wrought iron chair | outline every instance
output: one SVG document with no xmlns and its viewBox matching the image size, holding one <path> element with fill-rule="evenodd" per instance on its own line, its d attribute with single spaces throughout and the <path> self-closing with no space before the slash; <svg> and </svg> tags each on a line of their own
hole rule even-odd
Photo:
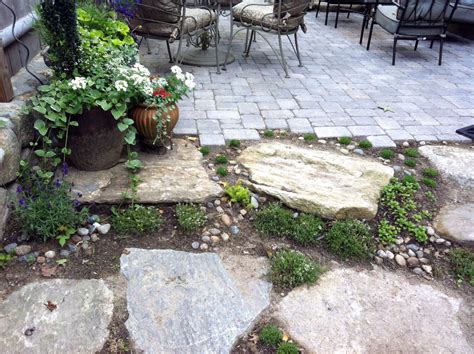
<svg viewBox="0 0 474 354">
<path fill-rule="evenodd" d="M 177 64 L 181 63 L 185 54 L 182 53 L 183 47 L 183 40 L 188 46 L 192 38 L 200 37 L 204 33 L 210 33 L 210 37 L 214 39 L 216 58 L 217 71 L 220 72 L 218 61 L 218 16 L 216 12 L 209 7 L 203 6 L 194 6 L 186 0 L 141 0 L 137 5 L 137 9 L 132 17 L 129 21 L 133 34 L 141 37 L 139 44 L 145 39 L 154 39 L 166 41 L 170 62 Z M 178 41 L 178 47 L 174 59 L 171 52 L 170 43 Z"/>
<path fill-rule="evenodd" d="M 428 39 L 433 41 L 439 39 L 440 43 L 439 56 L 438 64 L 442 65 L 443 44 L 446 37 L 447 28 L 457 7 L 458 0 L 450 6 L 450 0 L 401 0 L 400 3 L 394 1 L 391 5 L 380 5 L 377 1 L 370 29 L 367 45 L 369 51 L 374 25 L 379 24 L 383 29 L 393 35 L 394 39 L 392 61 L 392 65 L 395 65 L 396 53 L 396 48 L 398 40 L 415 40 L 415 50 L 417 50 L 419 40 L 424 40 Z"/>
<path fill-rule="evenodd" d="M 232 8 L 232 21 L 229 45 L 223 70 L 225 70 L 233 39 L 239 32 L 247 30 L 247 38 L 244 53 L 248 56 L 252 42 L 258 33 L 272 49 L 277 57 L 285 73 L 286 77 L 289 77 L 287 65 L 283 50 L 282 37 L 287 36 L 299 62 L 299 67 L 303 66 L 299 49 L 297 35 L 300 28 L 305 32 L 306 28 L 304 20 L 309 4 L 310 0 L 279 0 L 269 3 L 264 0 L 246 0 L 237 5 Z M 279 54 L 263 34 L 272 34 L 278 36 L 279 50 Z M 289 35 L 294 35 L 294 44 Z M 238 28 L 234 33 L 234 25 Z"/>
<path fill-rule="evenodd" d="M 363 6 L 365 10 L 366 0 L 325 0 L 326 4 L 325 19 L 325 25 L 328 24 L 330 5 L 336 5 L 336 16 L 334 28 L 338 27 L 339 17 L 340 11 L 347 12 L 347 18 L 349 18 L 351 12 L 361 13 L 361 11 L 353 9 L 353 5 Z M 319 0 L 316 9 L 316 18 L 318 17 L 323 0 Z M 341 5 L 349 5 L 349 7 L 345 6 L 341 8 Z"/>
</svg>

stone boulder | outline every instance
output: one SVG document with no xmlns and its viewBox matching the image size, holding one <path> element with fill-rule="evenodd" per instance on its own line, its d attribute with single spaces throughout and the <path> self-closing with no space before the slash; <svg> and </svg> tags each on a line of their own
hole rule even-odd
<svg viewBox="0 0 474 354">
<path fill-rule="evenodd" d="M 102 280 L 81 280 L 57 279 L 52 281 L 31 283 L 12 293 L 0 305 L 0 346 L 2 353 L 93 353 L 101 350 L 109 335 L 108 327 L 112 319 L 113 307 L 113 294 L 106 286 Z"/>
<path fill-rule="evenodd" d="M 427 145 L 419 148 L 420 154 L 428 159 L 441 174 L 462 185 L 474 188 L 474 149 L 451 146 L 445 146 Z"/>
<path fill-rule="evenodd" d="M 262 279 L 251 277 L 253 266 L 258 265 L 257 277 L 268 268 L 260 269 L 261 261 L 229 259 L 226 267 L 217 254 L 211 253 L 196 254 L 171 250 L 153 250 L 129 249 L 126 255 L 121 256 L 121 270 L 128 282 L 127 293 L 127 306 L 129 315 L 126 326 L 137 350 L 147 353 L 228 353 L 238 338 L 246 332 L 263 309 L 269 305 L 271 284 Z M 233 278 L 237 272 L 243 272 L 247 274 Z"/>
<path fill-rule="evenodd" d="M 405 276 L 380 269 L 372 271 L 362 271 L 355 269 L 337 269 L 325 273 L 315 286 L 298 288 L 288 294 L 278 306 L 275 317 L 282 322 L 291 337 L 306 348 L 305 353 L 445 353 L 474 353 L 472 344 L 474 319 L 472 312 L 472 304 L 456 295 L 451 295 L 425 284 L 411 284 Z"/>
<path fill-rule="evenodd" d="M 239 158 L 239 162 L 245 167 L 249 169 L 252 186 L 258 191 L 277 198 L 287 205 L 295 209 L 333 219 L 351 218 L 370 219 L 374 218 L 377 212 L 379 196 L 382 188 L 388 184 L 394 173 L 393 169 L 382 164 L 366 158 L 344 155 L 340 153 L 320 148 L 309 149 L 280 143 L 262 143 L 245 149 Z"/>
<path fill-rule="evenodd" d="M 474 203 L 469 203 L 469 204 L 445 206 L 439 212 L 434 222 L 434 226 L 438 234 L 445 238 L 449 239 L 456 242 L 474 247 Z"/>
<path fill-rule="evenodd" d="M 145 167 L 139 172 L 138 176 L 141 181 L 138 187 L 137 198 L 142 203 L 164 203 L 187 202 L 200 203 L 222 194 L 223 190 L 218 184 L 210 179 L 202 164 L 202 155 L 195 146 L 183 140 L 175 139 L 174 148 L 165 155 L 141 153 L 139 157 Z M 109 203 L 117 203 L 123 201 L 123 194 L 129 187 L 129 174 L 123 163 L 110 169 L 101 171 L 81 171 L 71 168 L 67 179 L 74 184 L 74 190 L 83 196 L 79 199 L 84 202 Z"/>
<path fill-rule="evenodd" d="M 24 102 L 19 100 L 16 100 L 11 102 L 5 103 L 0 103 L 0 120 L 8 120 L 8 126 L 14 131 L 18 138 L 20 142 L 22 147 L 28 146 L 30 142 L 34 140 L 34 114 L 23 114 L 22 109 Z"/>
<path fill-rule="evenodd" d="M 16 134 L 13 130 L 7 127 L 3 127 L 5 128 L 0 128 L 0 185 L 6 184 L 14 180 L 19 169 L 21 146 Z"/>
<path fill-rule="evenodd" d="M 9 214 L 10 208 L 9 210 L 8 203 L 8 193 L 6 189 L 2 188 L 0 188 L 0 241 L 3 237 L 4 233 L 6 224 Z"/>
</svg>

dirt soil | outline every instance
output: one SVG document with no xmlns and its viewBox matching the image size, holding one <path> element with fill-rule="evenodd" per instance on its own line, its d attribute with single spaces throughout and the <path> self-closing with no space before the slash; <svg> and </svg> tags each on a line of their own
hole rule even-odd
<svg viewBox="0 0 474 354">
<path fill-rule="evenodd" d="M 129 340 L 124 323 L 127 318 L 125 295 L 125 282 L 120 273 L 120 257 L 128 248 L 163 249 L 172 249 L 198 253 L 203 251 L 192 249 L 191 242 L 200 241 L 203 230 L 214 227 L 224 228 L 215 207 L 206 209 L 208 217 L 207 225 L 201 232 L 190 234 L 181 231 L 177 225 L 174 205 L 156 205 L 165 220 L 164 226 L 157 232 L 141 236 L 125 236 L 116 234 L 113 229 L 94 243 L 90 242 L 90 248 L 85 251 L 78 247 L 79 251 L 70 255 L 64 265 L 58 265 L 54 262 L 45 265 L 22 263 L 13 260 L 5 269 L 0 269 L 0 301 L 13 291 L 30 282 L 45 279 L 45 274 L 52 277 L 80 279 L 103 278 L 118 294 L 111 328 L 111 336 L 101 353 L 131 352 L 133 347 Z M 210 246 L 209 251 L 218 252 L 223 250 L 236 254 L 248 254 L 262 256 L 270 256 L 276 249 L 287 247 L 297 249 L 308 255 L 329 269 L 334 262 L 342 263 L 346 266 L 354 266 L 362 268 L 372 268 L 371 262 L 358 262 L 341 260 L 328 253 L 322 243 L 307 247 L 303 247 L 290 240 L 266 237 L 257 233 L 252 222 L 256 211 L 250 210 L 238 224 L 241 232 L 226 242 L 221 241 L 215 247 Z M 431 190 L 438 200 L 434 203 L 423 193 L 418 193 L 417 203 L 424 209 L 429 210 L 434 216 L 442 205 L 462 197 L 462 191 L 457 191 L 451 183 L 438 178 L 438 186 L 432 189 L 422 185 L 423 192 Z M 472 288 L 465 284 L 459 286 L 449 271 L 449 265 L 443 256 L 437 259 L 433 257 L 431 259 L 434 270 L 434 278 L 427 278 L 431 281 L 439 282 L 465 296 L 472 296 Z M 271 319 L 263 313 L 260 320 L 251 331 L 236 344 L 233 353 L 275 353 L 274 349 L 264 347 L 256 341 L 258 330 Z M 203 164 L 211 176 L 215 175 L 213 163 L 216 155 L 226 154 L 231 163 L 244 148 L 256 142 L 247 142 L 236 148 L 227 147 L 217 149 L 204 157 Z M 265 141 L 275 140 L 307 147 L 317 146 L 330 150 L 339 149 L 337 141 L 329 140 L 324 146 L 316 141 L 305 141 L 297 136 L 289 136 L 277 133 L 275 137 L 262 139 Z M 16 242 L 21 232 L 17 219 L 10 218 L 4 239 L 0 241 L 0 249 L 12 242 Z M 58 255 L 60 249 L 57 241 L 51 240 L 45 243 L 36 241 L 26 242 L 36 251 L 43 253 L 49 250 L 55 250 Z M 99 214 L 102 222 L 106 222 L 111 214 L 111 205 L 90 205 L 90 214 Z M 242 208 L 235 204 L 231 205 L 225 197 L 221 197 L 221 207 L 229 214 L 238 217 Z M 233 165 L 229 164 L 229 175 L 219 180 L 233 185 L 240 179 L 249 179 L 244 175 L 235 175 Z M 421 170 L 430 164 L 423 158 L 419 157 L 412 173 L 421 176 Z M 395 156 L 387 165 L 398 165 L 406 168 L 396 155 L 403 152 L 404 147 L 397 147 Z M 377 217 L 369 222 L 372 230 L 377 230 L 376 225 L 386 210 L 380 207 Z M 366 158 L 378 159 L 379 149 L 369 149 L 365 151 Z M 287 289 L 275 288 L 274 292 L 277 298 L 287 294 Z M 385 262 L 382 266 L 389 269 L 397 268 L 396 264 Z M 197 144 L 194 139 L 190 139 L 190 143 Z M 271 202 L 272 198 L 266 197 L 267 202 Z M 442 256 L 445 246 L 440 249 Z M 402 177 L 403 171 L 396 176 Z M 245 170 L 240 167 L 244 174 Z"/>
</svg>

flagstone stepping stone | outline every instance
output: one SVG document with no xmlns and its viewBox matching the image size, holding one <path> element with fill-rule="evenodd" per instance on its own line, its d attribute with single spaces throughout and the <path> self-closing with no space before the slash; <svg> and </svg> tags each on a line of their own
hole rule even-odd
<svg viewBox="0 0 474 354">
<path fill-rule="evenodd" d="M 474 188 L 474 149 L 463 148 L 452 146 L 445 146 L 428 145 L 418 148 L 421 155 L 426 157 L 435 167 L 439 172 L 458 183 L 464 186 L 468 186 Z"/>
<path fill-rule="evenodd" d="M 453 241 L 469 245 L 474 247 L 474 203 L 469 203 L 469 204 L 446 206 L 441 209 L 434 222 L 434 226 L 437 232 L 442 236 Z"/>
<path fill-rule="evenodd" d="M 270 304 L 269 296 L 271 285 L 263 279 L 257 279 L 263 270 L 256 272 L 254 278 L 249 275 L 236 278 L 232 277 L 239 265 L 245 265 L 240 271 L 246 273 L 253 268 L 244 261 L 229 260 L 228 271 L 219 256 L 213 253 L 192 253 L 170 250 L 154 250 L 128 249 L 126 255 L 121 256 L 121 270 L 127 281 L 127 306 L 129 315 L 126 326 L 136 349 L 148 353 L 228 353 L 237 339 L 247 331 L 261 311 Z M 250 262 L 255 266 L 258 261 Z"/>
<path fill-rule="evenodd" d="M 388 184 L 394 173 L 393 169 L 378 162 L 357 156 L 349 156 L 319 148 L 310 149 L 279 143 L 262 143 L 246 149 L 239 158 L 240 163 L 250 170 L 252 186 L 258 191 L 276 197 L 289 206 L 302 211 L 317 214 L 329 219 L 354 218 L 369 219 L 374 218 L 377 212 L 377 203 L 382 188 Z"/>
<path fill-rule="evenodd" d="M 286 296 L 278 306 L 275 316 L 282 322 L 292 338 L 306 348 L 305 353 L 425 353 L 472 353 L 474 349 L 467 341 L 474 323 L 471 304 L 456 296 L 449 295 L 431 286 L 418 283 L 412 286 L 406 276 L 379 269 L 371 271 L 362 271 L 354 269 L 337 269 L 325 273 L 315 286 L 297 288 Z"/>
<path fill-rule="evenodd" d="M 113 294 L 102 280 L 81 280 L 57 279 L 44 282 L 31 283 L 12 293 L 0 305 L 0 352 L 5 353 L 93 353 L 101 350 L 106 341 L 109 334 L 108 327 L 111 321 L 113 310 Z"/>
<path fill-rule="evenodd" d="M 210 179 L 202 164 L 202 154 L 191 144 L 183 140 L 178 139 L 174 141 L 174 148 L 165 155 L 141 153 L 139 157 L 145 167 L 137 174 L 141 182 L 138 187 L 137 197 L 140 202 L 147 203 L 191 202 L 200 203 L 217 196 L 223 192 L 221 187 Z M 74 184 L 74 192 L 81 193 L 81 202 L 109 203 L 113 204 L 123 201 L 123 193 L 129 189 L 129 174 L 123 163 L 110 169 L 101 171 L 81 171 L 71 168 L 67 179 Z"/>
</svg>

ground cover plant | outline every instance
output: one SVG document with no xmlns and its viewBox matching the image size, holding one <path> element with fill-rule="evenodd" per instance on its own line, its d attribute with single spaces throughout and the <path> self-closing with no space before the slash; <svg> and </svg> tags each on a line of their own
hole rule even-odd
<svg viewBox="0 0 474 354">
<path fill-rule="evenodd" d="M 473 286 L 474 286 L 474 253 L 464 249 L 454 249 L 450 254 L 450 262 L 452 271 L 456 277 L 458 283 L 466 282 Z"/>
<path fill-rule="evenodd" d="M 274 137 L 274 133 L 273 130 L 266 130 L 263 135 L 265 136 L 263 137 L 272 138 Z"/>
<path fill-rule="evenodd" d="M 293 288 L 303 284 L 314 284 L 323 272 L 322 267 L 311 259 L 311 258 L 298 251 L 289 249 L 282 249 L 273 256 L 271 260 L 271 264 L 270 279 L 275 285 L 286 288 Z"/>
<path fill-rule="evenodd" d="M 180 228 L 186 232 L 194 232 L 200 229 L 206 224 L 207 218 L 205 213 L 200 206 L 192 204 L 178 204 L 176 207 L 176 213 L 178 225 Z"/>
<path fill-rule="evenodd" d="M 216 169 L 216 174 L 220 176 L 224 177 L 228 175 L 228 171 L 226 167 L 223 167 L 221 166 Z"/>
<path fill-rule="evenodd" d="M 381 150 L 380 149 L 379 156 L 387 160 L 389 160 L 394 157 L 395 154 L 393 150 L 385 148 Z"/>
<path fill-rule="evenodd" d="M 273 236 L 282 236 L 290 238 L 303 245 L 314 244 L 325 227 L 325 223 L 317 216 L 303 213 L 301 214 L 295 213 L 285 208 L 279 203 L 272 203 L 260 210 L 257 214 L 255 220 L 255 226 L 258 231 L 266 235 Z"/>
<path fill-rule="evenodd" d="M 348 137 L 342 137 L 338 138 L 339 143 L 343 145 L 348 145 L 352 142 L 352 138 Z"/>
<path fill-rule="evenodd" d="M 368 225 L 361 221 L 348 219 L 344 220 L 336 221 L 325 235 L 325 242 L 329 251 L 337 255 L 342 258 L 368 259 L 372 256 L 375 248 L 373 239 Z"/>
<path fill-rule="evenodd" d="M 136 235 L 152 233 L 160 229 L 164 222 L 163 218 L 159 212 L 159 210 L 154 207 L 147 207 L 138 204 L 134 204 L 124 209 L 112 208 L 111 222 L 114 226 L 114 230 L 119 234 L 124 235 Z"/>
<path fill-rule="evenodd" d="M 313 141 L 317 139 L 315 134 L 307 133 L 309 134 L 305 134 L 303 137 L 304 140 L 307 141 Z"/>
<path fill-rule="evenodd" d="M 381 198 L 381 205 L 387 208 L 387 210 L 379 222 L 379 236 L 382 241 L 386 243 L 393 243 L 398 236 L 406 234 L 414 238 L 418 243 L 425 243 L 428 239 L 425 222 L 432 216 L 427 210 L 420 210 L 415 200 L 415 194 L 419 191 L 420 187 L 419 183 L 410 178 L 405 178 L 400 182 L 397 178 L 393 178 L 390 183 L 383 190 Z"/>
<path fill-rule="evenodd" d="M 237 139 L 231 139 L 229 142 L 229 146 L 232 147 L 236 148 L 240 147 L 241 143 L 241 141 Z"/>
<path fill-rule="evenodd" d="M 361 140 L 358 145 L 360 148 L 364 149 L 368 149 L 373 147 L 373 144 L 368 140 Z"/>
<path fill-rule="evenodd" d="M 240 182 L 236 183 L 238 184 L 232 185 L 225 185 L 225 193 L 230 197 L 230 201 L 234 203 L 237 203 L 245 207 L 250 208 L 252 207 L 251 200 L 251 195 L 249 189 L 246 187 L 242 186 Z"/>
<path fill-rule="evenodd" d="M 277 353 L 278 354 L 297 354 L 300 352 L 298 348 L 294 343 L 290 342 L 283 342 L 278 346 Z"/>
<path fill-rule="evenodd" d="M 223 155 L 217 155 L 215 158 L 215 163 L 218 164 L 226 164 L 228 163 L 228 159 L 227 156 Z"/>
<path fill-rule="evenodd" d="M 260 330 L 259 335 L 259 341 L 265 345 L 270 346 L 275 348 L 279 345 L 282 340 L 283 336 L 282 332 L 274 325 L 269 324 L 265 326 Z"/>
<path fill-rule="evenodd" d="M 210 152 L 210 148 L 206 146 L 204 146 L 199 149 L 199 150 L 203 156 L 205 156 L 209 154 Z"/>
</svg>

